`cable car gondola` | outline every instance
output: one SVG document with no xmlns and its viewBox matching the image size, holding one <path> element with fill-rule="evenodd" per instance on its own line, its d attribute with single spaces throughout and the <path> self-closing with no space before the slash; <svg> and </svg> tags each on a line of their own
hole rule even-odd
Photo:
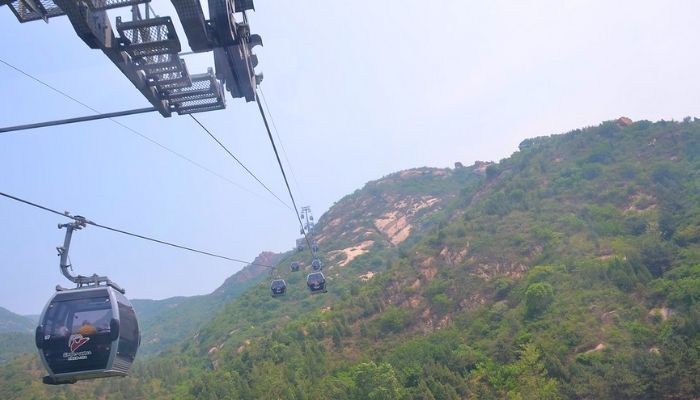
<svg viewBox="0 0 700 400">
<path fill-rule="evenodd" d="M 35 343 L 41 360 L 48 373 L 43 379 L 44 383 L 53 385 L 74 383 L 80 380 L 120 376 L 127 376 L 140 344 L 140 335 L 137 318 L 131 303 L 124 295 L 125 291 L 107 278 L 95 275 L 88 277 L 80 275 L 74 276 L 69 273 L 68 254 L 72 232 L 85 226 L 85 219 L 78 219 L 72 223 L 59 225 L 59 228 L 67 228 L 64 246 L 58 248 L 61 259 L 60 265 L 62 274 L 78 286 L 74 289 L 65 289 L 58 287 L 42 312 L 35 334 Z"/>
<path fill-rule="evenodd" d="M 135 313 L 130 303 L 120 291 L 110 286 L 91 286 L 84 288 L 62 290 L 55 293 L 49 301 L 42 314 L 39 325 L 36 330 L 36 343 L 42 363 L 49 373 L 44 379 L 44 383 L 53 384 L 74 383 L 79 380 L 117 376 L 126 376 L 135 358 L 140 340 L 138 325 Z"/>
<path fill-rule="evenodd" d="M 272 281 L 271 285 L 271 289 L 272 297 L 277 297 L 284 296 L 286 293 L 286 288 L 287 286 L 285 280 L 281 279 L 276 279 Z"/>
<path fill-rule="evenodd" d="M 296 272 L 300 270 L 300 266 L 299 262 L 292 262 L 290 266 L 291 273 L 292 272 Z"/>
<path fill-rule="evenodd" d="M 311 265 L 313 270 L 316 271 L 320 271 L 322 268 L 322 264 L 320 260 L 321 259 L 315 258 L 312 261 Z"/>
<path fill-rule="evenodd" d="M 326 287 L 326 281 L 325 277 L 322 272 L 312 272 L 307 277 L 307 285 L 311 293 L 313 294 L 322 292 L 325 293 L 327 292 Z"/>
</svg>

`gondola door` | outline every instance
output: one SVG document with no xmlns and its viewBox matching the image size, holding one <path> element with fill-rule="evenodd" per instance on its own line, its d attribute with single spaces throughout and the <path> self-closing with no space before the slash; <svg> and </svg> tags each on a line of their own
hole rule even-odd
<svg viewBox="0 0 700 400">
<path fill-rule="evenodd" d="M 115 316 L 119 316 L 114 297 L 110 295 L 110 290 L 106 288 L 85 290 L 72 290 L 56 293 L 45 309 L 41 323 L 37 330 L 37 343 L 42 361 L 49 372 L 48 383 L 62 383 L 102 376 L 111 364 L 116 353 L 114 346 L 119 335 L 119 324 Z"/>
</svg>

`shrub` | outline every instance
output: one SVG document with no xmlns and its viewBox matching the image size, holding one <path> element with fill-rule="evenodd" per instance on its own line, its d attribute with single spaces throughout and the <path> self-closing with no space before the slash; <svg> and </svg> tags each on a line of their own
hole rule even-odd
<svg viewBox="0 0 700 400">
<path fill-rule="evenodd" d="M 546 282 L 532 283 L 527 289 L 525 296 L 526 316 L 531 317 L 542 314 L 554 300 L 554 291 L 552 285 Z"/>
<path fill-rule="evenodd" d="M 406 310 L 395 307 L 388 308 L 378 319 L 377 322 L 379 328 L 382 333 L 398 333 L 409 323 L 410 313 Z"/>
</svg>

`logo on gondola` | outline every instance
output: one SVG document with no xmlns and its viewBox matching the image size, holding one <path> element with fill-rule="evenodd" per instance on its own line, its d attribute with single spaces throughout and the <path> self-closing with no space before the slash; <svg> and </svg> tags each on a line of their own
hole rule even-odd
<svg viewBox="0 0 700 400">
<path fill-rule="evenodd" d="M 75 334 L 70 336 L 68 344 L 71 351 L 71 353 L 73 353 L 83 345 L 91 339 L 89 338 L 84 337 L 80 334 Z"/>
</svg>

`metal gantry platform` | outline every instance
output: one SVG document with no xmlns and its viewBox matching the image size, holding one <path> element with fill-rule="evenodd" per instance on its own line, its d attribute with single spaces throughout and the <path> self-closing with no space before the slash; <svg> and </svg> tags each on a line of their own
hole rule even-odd
<svg viewBox="0 0 700 400">
<path fill-rule="evenodd" d="M 74 0 L 0 0 L 0 6 L 7 5 L 21 23 L 42 20 L 46 22 L 52 17 L 67 16 L 79 37 L 91 48 L 101 50 L 121 71 L 144 96 L 162 116 L 169 117 L 174 112 L 181 115 L 222 109 L 226 107 L 225 89 L 234 98 L 243 98 L 247 101 L 255 101 L 257 85 L 262 81 L 262 74 L 256 74 L 254 69 L 259 62 L 251 50 L 262 43 L 261 36 L 250 33 L 246 11 L 254 9 L 253 0 L 208 0 L 209 19 L 205 19 L 200 0 L 171 0 L 181 22 L 188 40 L 189 47 L 196 53 L 212 51 L 214 60 L 214 69 L 210 68 L 204 73 L 190 75 L 185 60 L 180 57 L 182 47 L 171 18 L 167 16 L 158 16 L 151 12 L 149 0 L 90 0 L 78 2 Z M 121 17 L 116 18 L 116 34 L 105 10 L 131 6 L 131 21 L 123 21 Z"/>
</svg>

